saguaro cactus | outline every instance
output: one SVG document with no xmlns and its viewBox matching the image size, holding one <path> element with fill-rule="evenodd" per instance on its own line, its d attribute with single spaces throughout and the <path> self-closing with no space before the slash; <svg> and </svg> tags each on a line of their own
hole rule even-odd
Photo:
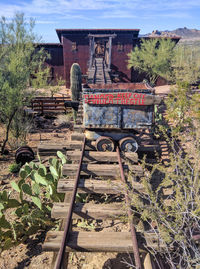
<svg viewBox="0 0 200 269">
<path fill-rule="evenodd" d="M 73 63 L 75 64 L 72 64 L 70 72 L 70 86 L 72 98 L 72 101 L 78 101 L 80 97 L 81 85 L 82 82 L 81 69 L 78 63 Z M 74 120 L 76 123 L 77 114 L 77 110 L 76 112 L 73 108 L 73 114 Z"/>
<path fill-rule="evenodd" d="M 74 63 L 71 67 L 70 74 L 70 85 L 72 96 L 72 101 L 76 101 L 79 100 L 80 96 L 81 87 L 82 79 L 81 73 L 81 69 L 78 63 Z"/>
</svg>

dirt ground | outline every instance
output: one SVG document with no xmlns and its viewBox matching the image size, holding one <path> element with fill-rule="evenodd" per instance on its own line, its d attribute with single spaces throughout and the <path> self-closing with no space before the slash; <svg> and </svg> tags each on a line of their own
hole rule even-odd
<svg viewBox="0 0 200 269">
<path fill-rule="evenodd" d="M 17 269 L 28 268 L 32 269 L 39 268 L 47 269 L 50 268 L 53 255 L 53 253 L 42 251 L 42 243 L 45 238 L 45 232 L 39 233 L 39 231 L 36 235 L 31 237 L 23 243 L 4 251 L 0 255 L 0 269 Z M 69 138 L 72 131 L 72 125 L 70 121 L 70 117 L 67 118 L 66 115 L 57 115 L 56 117 L 50 118 L 43 116 L 37 121 L 41 124 L 30 132 L 27 137 L 28 145 L 35 150 L 41 141 L 48 142 L 53 141 L 59 143 L 65 143 Z M 134 258 L 128 254 L 110 253 L 71 253 L 69 256 L 69 269 L 115 269 L 130 268 L 131 260 Z M 0 178 L 0 190 L 11 190 L 9 182 L 17 177 L 9 172 L 9 165 L 14 162 L 15 149 L 14 151 L 9 148 L 9 154 L 2 157 L 0 155 L 0 167 L 1 171 Z M 108 221 L 103 224 L 104 231 L 120 231 L 122 230 L 127 231 L 128 227 L 127 224 L 123 224 L 122 221 Z M 170 90 L 170 86 L 164 86 L 156 87 L 156 93 L 167 94 Z M 68 90 L 62 87 L 62 90 L 56 95 L 68 94 Z M 0 142 L 1 144 L 3 138 L 1 134 Z M 0 128 L 0 132 L 2 135 L 2 128 Z M 41 90 L 41 92 L 45 92 L 45 90 Z"/>
</svg>

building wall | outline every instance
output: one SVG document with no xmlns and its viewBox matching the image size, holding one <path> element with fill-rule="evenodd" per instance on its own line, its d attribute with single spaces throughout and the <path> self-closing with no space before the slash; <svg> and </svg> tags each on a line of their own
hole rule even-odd
<svg viewBox="0 0 200 269">
<path fill-rule="evenodd" d="M 118 34 L 116 38 L 113 39 L 112 46 L 112 51 L 111 66 L 112 72 L 114 72 L 119 76 L 117 80 L 115 81 L 124 82 L 132 82 L 132 72 L 130 68 L 129 70 L 127 66 L 128 64 L 128 56 L 127 54 L 131 52 L 135 43 L 135 40 L 133 40 L 133 35 L 129 34 L 124 35 L 122 34 Z"/>
<path fill-rule="evenodd" d="M 64 67 L 64 72 L 66 79 L 66 86 L 69 87 L 70 85 L 70 70 L 71 66 L 73 63 L 77 63 L 80 65 L 82 73 L 83 74 L 85 75 L 87 73 L 89 57 L 89 39 L 83 34 L 78 34 L 74 35 L 66 35 L 62 36 L 63 49 Z"/>
<path fill-rule="evenodd" d="M 46 63 L 51 69 L 51 80 L 56 82 L 57 78 L 64 79 L 67 87 L 71 86 L 70 85 L 70 68 L 73 63 L 77 63 L 80 65 L 81 69 L 83 75 L 87 75 L 87 69 L 88 71 L 90 53 L 89 50 L 89 40 L 88 35 L 89 33 L 96 34 L 116 34 L 116 37 L 112 39 L 111 72 L 115 75 L 113 82 L 141 82 L 145 79 L 148 79 L 145 73 L 140 73 L 136 70 L 134 68 L 128 69 L 127 65 L 128 63 L 128 55 L 135 46 L 140 44 L 141 40 L 138 36 L 139 30 L 107 30 L 109 29 L 93 30 L 79 30 L 77 29 L 71 30 L 62 29 L 57 31 L 61 43 L 56 44 L 56 43 L 39 44 L 39 47 L 44 47 L 48 51 L 51 56 L 51 59 L 46 61 Z M 166 80 L 158 79 L 157 83 L 161 85 L 166 83 Z M 178 38 L 174 39 L 172 38 L 173 41 L 178 42 Z"/>
<path fill-rule="evenodd" d="M 49 77 L 50 82 L 55 83 L 59 79 L 65 80 L 64 70 L 63 59 L 63 46 L 60 44 L 51 44 L 45 43 L 47 44 L 40 44 L 39 43 L 38 48 L 44 48 L 45 51 L 50 55 L 50 59 L 48 59 L 46 60 L 46 64 L 50 69 L 50 79 Z"/>
<path fill-rule="evenodd" d="M 61 41 L 63 45 L 64 69 L 64 74 L 66 74 L 66 86 L 69 87 L 70 83 L 70 75 L 69 77 L 71 65 L 76 62 L 80 65 L 83 76 L 87 74 L 89 62 L 89 42 L 88 33 L 84 33 L 80 34 L 74 33 L 76 34 L 66 34 L 61 37 Z M 123 82 L 131 82 L 132 76 L 132 70 L 127 68 L 127 64 L 128 58 L 127 54 L 132 50 L 134 41 L 133 40 L 133 34 L 118 34 L 117 32 L 117 37 L 112 40 L 112 46 L 111 69 L 119 76 L 118 81 Z"/>
</svg>

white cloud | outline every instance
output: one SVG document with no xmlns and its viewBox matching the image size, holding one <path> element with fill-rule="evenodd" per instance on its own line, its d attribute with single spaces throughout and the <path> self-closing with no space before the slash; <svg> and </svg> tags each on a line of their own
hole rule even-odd
<svg viewBox="0 0 200 269">
<path fill-rule="evenodd" d="M 168 0 L 33 0 L 30 2 L 22 1 L 16 0 L 15 5 L 0 3 L 0 16 L 11 17 L 17 12 L 24 12 L 26 16 L 30 16 L 38 18 L 41 21 L 45 21 L 43 16 L 47 16 L 51 20 L 50 16 L 55 16 L 55 20 L 59 20 L 59 16 L 63 16 L 64 18 L 71 19 L 75 18 L 88 19 L 87 12 L 90 11 L 94 13 L 98 11 L 97 18 L 121 18 L 146 17 L 153 12 L 155 18 L 160 16 L 160 12 L 166 16 L 171 17 L 175 17 L 175 14 L 179 14 L 178 17 L 181 17 L 182 13 L 186 18 L 190 12 L 193 7 L 194 8 L 200 7 L 200 0 L 187 0 L 183 2 L 182 0 L 176 0 L 172 1 Z"/>
</svg>

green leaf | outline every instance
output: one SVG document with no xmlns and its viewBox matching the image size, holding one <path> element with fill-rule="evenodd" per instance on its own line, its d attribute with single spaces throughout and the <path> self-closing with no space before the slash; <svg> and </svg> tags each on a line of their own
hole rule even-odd
<svg viewBox="0 0 200 269">
<path fill-rule="evenodd" d="M 7 238 L 4 243 L 3 248 L 3 250 L 11 249 L 9 248 L 12 246 L 12 242 L 11 238 Z"/>
<path fill-rule="evenodd" d="M 0 203 L 0 211 L 4 209 L 4 204 L 2 203 Z"/>
<path fill-rule="evenodd" d="M 18 182 L 18 185 L 21 191 L 21 189 L 22 185 L 26 182 L 24 181 L 26 180 L 22 179 Z"/>
<path fill-rule="evenodd" d="M 35 205 L 40 209 L 42 209 L 42 205 L 41 200 L 37 197 L 33 197 L 32 195 L 32 200 Z"/>
<path fill-rule="evenodd" d="M 50 171 L 54 178 L 57 178 L 58 176 L 58 174 L 56 170 L 53 166 L 50 166 Z"/>
<path fill-rule="evenodd" d="M 24 214 L 27 215 L 29 214 L 29 206 L 26 202 L 23 207 Z"/>
<path fill-rule="evenodd" d="M 17 183 L 13 181 L 11 183 L 12 188 L 18 192 L 20 192 L 20 189 Z"/>
<path fill-rule="evenodd" d="M 20 171 L 19 176 L 23 179 L 25 179 L 27 176 L 28 175 L 26 171 L 22 168 Z"/>
<path fill-rule="evenodd" d="M 7 204 L 8 208 L 13 208 L 17 207 L 21 205 L 18 200 L 14 199 L 9 199 Z"/>
<path fill-rule="evenodd" d="M 26 170 L 27 175 L 29 175 L 30 174 L 32 170 L 28 164 L 27 163 L 24 167 L 25 172 Z"/>
<path fill-rule="evenodd" d="M 55 158 L 50 158 L 49 160 L 50 166 L 51 164 L 54 168 L 58 169 L 57 168 L 59 164 L 59 161 Z"/>
<path fill-rule="evenodd" d="M 11 227 L 10 223 L 6 220 L 4 214 L 0 219 L 0 227 L 5 229 L 9 229 Z"/>
<path fill-rule="evenodd" d="M 22 187 L 23 192 L 27 194 L 32 196 L 32 192 L 31 187 L 27 184 L 23 184 Z"/>
<path fill-rule="evenodd" d="M 46 176 L 46 179 L 49 181 L 54 182 L 54 176 L 53 178 L 52 174 L 48 173 Z"/>
<path fill-rule="evenodd" d="M 16 209 L 15 214 L 20 218 L 22 215 L 22 208 L 20 207 Z"/>
<path fill-rule="evenodd" d="M 64 164 L 66 163 L 66 158 L 64 154 L 60 151 L 57 151 L 57 155 L 61 160 L 63 165 Z"/>
<path fill-rule="evenodd" d="M 53 194 L 53 190 L 51 185 L 49 185 L 49 192 L 51 196 Z"/>
<path fill-rule="evenodd" d="M 45 176 L 47 174 L 47 170 L 45 166 L 42 164 L 41 165 L 40 163 L 38 172 L 40 175 L 39 171 L 41 171 L 43 174 L 41 174 L 41 176 Z M 42 172 L 42 171 L 43 171 L 44 172 Z"/>
<path fill-rule="evenodd" d="M 7 201 L 8 200 L 8 196 L 6 191 L 4 190 L 2 194 L 2 199 L 3 201 Z"/>
<path fill-rule="evenodd" d="M 44 216 L 43 212 L 40 210 L 36 209 L 31 212 L 31 217 L 36 219 L 41 218 L 45 217 Z"/>
<path fill-rule="evenodd" d="M 35 175 L 35 179 L 36 183 L 41 184 L 47 186 L 48 186 L 48 184 L 45 178 L 46 177 L 43 177 L 36 172 Z"/>
<path fill-rule="evenodd" d="M 39 184 L 35 183 L 34 183 L 32 187 L 33 192 L 37 195 L 41 194 L 40 193 L 40 188 Z"/>
<path fill-rule="evenodd" d="M 36 171 L 32 170 L 30 174 L 30 178 L 34 181 L 35 181 L 35 175 Z"/>
</svg>

